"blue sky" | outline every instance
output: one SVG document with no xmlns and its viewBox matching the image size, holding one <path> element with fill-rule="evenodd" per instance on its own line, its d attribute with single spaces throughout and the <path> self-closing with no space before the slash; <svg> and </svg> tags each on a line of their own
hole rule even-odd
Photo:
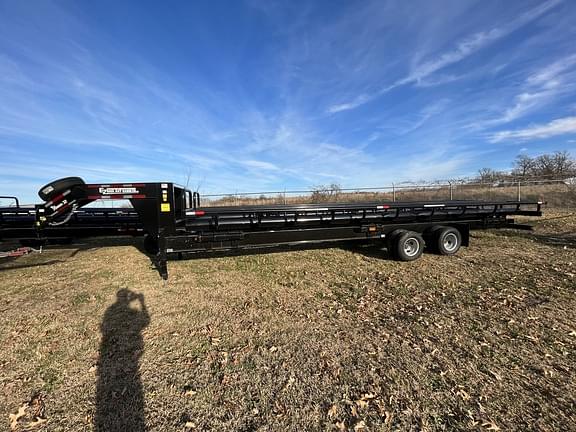
<svg viewBox="0 0 576 432">
<path fill-rule="evenodd" d="M 80 174 L 87 182 L 168 180 L 183 183 L 204 193 L 294 189 L 335 182 L 347 187 L 388 185 L 391 181 L 442 179 L 470 175 L 485 166 L 507 170 L 518 153 L 534 155 L 557 150 L 576 150 L 576 1 L 482 0 L 244 1 L 0 1 L 0 193 L 16 193 L 30 202 L 41 185 L 55 178 Z"/>
</svg>

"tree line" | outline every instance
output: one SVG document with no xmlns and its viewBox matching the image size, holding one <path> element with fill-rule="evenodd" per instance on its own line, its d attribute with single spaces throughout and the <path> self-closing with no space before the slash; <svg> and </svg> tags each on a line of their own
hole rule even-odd
<svg viewBox="0 0 576 432">
<path fill-rule="evenodd" d="M 476 180 L 484 183 L 489 182 L 494 182 L 518 179 L 533 179 L 563 180 L 576 176 L 576 161 L 568 151 L 556 151 L 556 152 L 533 157 L 521 154 L 517 156 L 514 162 L 513 168 L 510 172 L 506 171 L 498 171 L 491 168 L 483 168 L 478 171 L 478 175 Z"/>
<path fill-rule="evenodd" d="M 396 183 L 397 186 L 406 186 L 411 184 L 428 185 L 451 183 L 463 185 L 481 183 L 503 185 L 509 182 L 515 182 L 519 180 L 529 181 L 533 180 L 543 183 L 549 181 L 568 180 L 570 185 L 576 184 L 576 161 L 568 151 L 557 151 L 553 153 L 549 153 L 534 157 L 522 154 L 517 156 L 510 171 L 500 171 L 490 168 L 481 168 L 476 176 L 448 180 L 444 180 Z M 339 183 L 334 183 L 327 185 L 319 185 L 311 187 L 311 202 L 335 201 L 345 191 Z"/>
</svg>

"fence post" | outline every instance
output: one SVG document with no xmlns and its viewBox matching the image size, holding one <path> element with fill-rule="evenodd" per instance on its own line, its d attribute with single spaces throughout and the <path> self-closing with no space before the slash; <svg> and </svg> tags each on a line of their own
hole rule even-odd
<svg viewBox="0 0 576 432">
<path fill-rule="evenodd" d="M 286 205 L 287 204 L 286 199 L 286 188 L 284 191 L 284 205 Z"/>
<path fill-rule="evenodd" d="M 396 184 L 392 183 L 393 200 L 394 203 L 396 200 L 396 194 L 395 185 Z"/>
<path fill-rule="evenodd" d="M 520 202 L 521 200 L 521 183 L 520 179 L 518 179 L 517 184 L 517 201 Z"/>
<path fill-rule="evenodd" d="M 449 187 L 450 199 L 452 202 L 453 198 L 453 189 L 452 182 L 447 182 L 449 183 Z"/>
</svg>

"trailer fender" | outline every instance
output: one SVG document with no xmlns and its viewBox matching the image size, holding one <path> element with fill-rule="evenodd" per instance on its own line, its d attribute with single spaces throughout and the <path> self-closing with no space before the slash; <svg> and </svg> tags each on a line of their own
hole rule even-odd
<svg viewBox="0 0 576 432">
<path fill-rule="evenodd" d="M 470 243 L 470 225 L 468 224 L 456 224 L 452 226 L 460 231 L 462 241 L 461 245 L 464 246 L 468 247 Z"/>
</svg>

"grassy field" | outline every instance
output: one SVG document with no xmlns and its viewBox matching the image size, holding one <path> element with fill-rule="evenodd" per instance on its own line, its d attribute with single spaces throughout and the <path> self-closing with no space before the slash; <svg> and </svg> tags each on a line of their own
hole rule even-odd
<svg viewBox="0 0 576 432">
<path fill-rule="evenodd" d="M 170 281 L 162 282 L 146 256 L 131 244 L 100 247 L 98 243 L 55 249 L 0 264 L 0 430 L 103 431 L 128 430 L 178 431 L 429 430 L 576 431 L 576 215 L 550 210 L 531 233 L 507 231 L 474 232 L 470 247 L 453 257 L 424 256 L 414 263 L 393 262 L 378 250 L 331 249 L 169 262 Z"/>
</svg>

